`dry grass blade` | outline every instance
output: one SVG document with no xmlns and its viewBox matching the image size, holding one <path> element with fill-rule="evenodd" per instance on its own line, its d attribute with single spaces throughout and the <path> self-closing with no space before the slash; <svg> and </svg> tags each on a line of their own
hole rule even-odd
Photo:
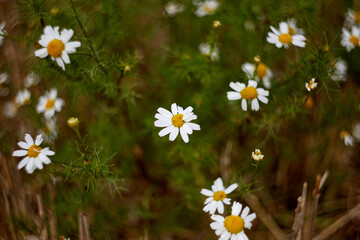
<svg viewBox="0 0 360 240">
<path fill-rule="evenodd" d="M 299 240 L 303 239 L 303 232 L 304 224 L 303 226 L 305 213 L 306 205 L 307 185 L 306 181 L 303 185 L 302 194 L 298 199 L 298 204 L 296 209 L 295 210 L 295 217 L 293 226 L 292 231 L 290 237 L 290 239 L 295 240 Z"/>
</svg>

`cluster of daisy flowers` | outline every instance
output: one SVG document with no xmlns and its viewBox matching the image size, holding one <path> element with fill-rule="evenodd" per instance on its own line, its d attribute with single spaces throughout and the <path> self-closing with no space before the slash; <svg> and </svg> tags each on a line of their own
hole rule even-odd
<svg viewBox="0 0 360 240">
<path fill-rule="evenodd" d="M 231 208 L 231 214 L 226 216 L 222 216 L 224 213 L 224 205 L 231 205 L 231 199 L 226 196 L 234 191 L 239 185 L 235 183 L 226 188 L 224 186 L 223 181 L 220 177 L 215 180 L 213 186 L 212 184 L 211 190 L 207 189 L 202 189 L 200 193 L 207 197 L 204 203 L 203 211 L 211 213 L 211 218 L 214 222 L 209 225 L 213 229 L 220 240 L 244 240 L 248 239 L 244 231 L 245 228 L 249 230 L 252 226 L 252 222 L 256 217 L 256 213 L 249 214 L 251 210 L 247 207 L 243 207 L 241 203 L 234 201 Z M 219 214 L 214 214 L 217 212 Z"/>
<path fill-rule="evenodd" d="M 348 52 L 349 52 L 356 47 L 360 46 L 360 11 L 356 11 L 349 9 L 346 15 L 344 26 L 342 29 L 341 41 L 340 42 L 343 47 L 345 47 Z"/>
<path fill-rule="evenodd" d="M 194 0 L 193 3 L 196 8 L 195 15 L 199 17 L 203 17 L 207 15 L 211 15 L 215 13 L 219 6 L 220 5 L 218 1 L 214 0 L 206 0 L 204 1 Z M 172 2 L 168 2 L 164 5 L 164 9 L 168 17 L 173 17 L 182 12 L 185 10 L 185 6 L 181 3 L 174 1 L 170 1 Z"/>
</svg>

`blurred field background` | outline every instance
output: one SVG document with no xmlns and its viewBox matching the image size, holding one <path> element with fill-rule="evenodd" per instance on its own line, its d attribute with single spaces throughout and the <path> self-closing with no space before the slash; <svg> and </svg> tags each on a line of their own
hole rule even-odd
<svg viewBox="0 0 360 240">
<path fill-rule="evenodd" d="M 359 143 L 346 147 L 340 136 L 342 129 L 351 132 L 353 125 L 360 121 L 360 52 L 358 48 L 348 53 L 340 45 L 340 35 L 347 9 L 360 9 L 360 1 L 308 0 L 285 1 L 275 0 L 224 0 L 215 15 L 200 18 L 193 14 L 196 8 L 191 1 L 181 1 L 186 9 L 174 17 L 165 16 L 163 0 L 110 0 L 74 1 L 74 7 L 92 42 L 87 40 L 78 24 L 69 0 L 36 0 L 24 1 L 6 0 L 0 2 L 0 22 L 5 22 L 8 36 L 0 48 L 0 71 L 9 73 L 9 95 L 0 99 L 2 105 L 12 99 L 23 85 L 26 75 L 33 72 L 40 76 L 41 82 L 31 88 L 31 105 L 21 107 L 14 118 L 9 119 L 4 114 L 0 114 L 0 239 L 57 239 L 61 236 L 79 240 L 98 239 L 218 239 L 209 225 L 211 221 L 209 215 L 202 210 L 205 197 L 200 194 L 201 188 L 209 188 L 217 177 L 221 176 L 227 186 L 236 181 L 240 186 L 229 197 L 248 206 L 258 215 L 251 230 L 244 230 L 250 239 L 360 239 Z M 57 115 L 58 138 L 45 144 L 56 152 L 51 164 L 30 174 L 16 168 L 21 159 L 12 157 L 12 152 L 18 148 L 16 144 L 27 132 L 33 136 L 46 129 L 42 116 L 35 111 L 38 97 L 54 86 L 66 105 Z M 260 104 L 260 112 L 242 111 L 240 102 L 231 102 L 225 97 L 231 81 L 248 82 L 241 68 L 242 63 L 251 62 L 256 55 L 274 71 L 268 105 Z M 158 136 L 159 128 L 154 127 L 156 108 L 161 107 L 168 109 L 173 102 L 183 107 L 192 106 L 202 130 L 191 135 L 189 143 L 185 144 L 179 136 L 174 142 Z M 75 30 L 73 39 L 83 44 L 71 57 L 71 62 L 63 72 L 53 61 L 34 57 L 34 50 L 39 47 L 37 43 L 46 25 Z M 304 29 L 308 45 L 304 48 L 279 49 L 265 41 L 271 25 L 277 27 L 279 22 L 295 17 L 298 26 Z M 343 83 L 330 80 L 329 67 L 336 57 L 342 57 L 348 64 L 347 80 Z M 293 228 L 298 199 L 302 194 L 305 181 L 307 185 L 302 236 L 294 236 Z M 220 50 L 219 61 L 211 61 L 199 53 L 198 45 L 209 40 L 215 41 Z M 247 186 L 255 171 L 250 153 L 259 147 L 265 156 L 256 173 L 254 186 Z M 69 117 L 78 117 L 80 122 L 79 130 L 85 141 L 80 141 L 74 130 L 66 125 Z M 329 176 L 320 190 L 317 207 L 314 195 L 318 175 L 322 176 L 328 170 Z M 303 85 L 314 77 L 318 82 L 318 88 L 309 94 Z M 94 47 L 99 62 L 90 57 L 90 43 Z M 221 29 L 212 30 L 212 24 L 216 19 L 222 23 Z M 79 148 L 87 152 L 86 158 L 78 152 Z M 311 102 L 303 103 L 311 97 Z"/>
</svg>

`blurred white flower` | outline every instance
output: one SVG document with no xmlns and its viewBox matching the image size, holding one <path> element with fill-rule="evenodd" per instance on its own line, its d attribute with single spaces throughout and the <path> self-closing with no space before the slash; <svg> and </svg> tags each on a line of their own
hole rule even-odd
<svg viewBox="0 0 360 240">
<path fill-rule="evenodd" d="M 4 85 L 7 84 L 9 81 L 9 75 L 7 73 L 3 73 L 1 74 L 0 75 L 0 96 L 5 96 L 9 93 L 9 89 Z"/>
<path fill-rule="evenodd" d="M 40 82 L 40 77 L 37 75 L 33 73 L 29 73 L 26 77 L 24 82 L 24 86 L 27 88 L 29 88 L 36 85 Z"/>
<path fill-rule="evenodd" d="M 295 19 L 293 18 L 289 19 L 288 18 L 287 22 L 289 29 L 289 34 L 292 35 L 298 34 L 303 35 L 304 35 L 304 33 L 303 29 L 297 27 L 297 23 Z"/>
<path fill-rule="evenodd" d="M 349 52 L 354 48 L 359 46 L 360 42 L 360 28 L 354 26 L 351 28 L 351 32 L 348 30 L 344 28 L 342 28 L 341 43 L 342 46 L 346 48 L 347 52 Z"/>
<path fill-rule="evenodd" d="M 230 215 L 225 218 L 219 215 L 211 215 L 211 219 L 215 221 L 209 225 L 215 231 L 215 235 L 220 236 L 219 240 L 249 240 L 244 231 L 244 228 L 250 229 L 252 225 L 252 221 L 256 218 L 256 213 L 249 214 L 250 210 L 248 207 L 245 207 L 241 213 L 242 208 L 242 204 L 235 201 L 233 204 L 232 209 L 231 215 Z"/>
<path fill-rule="evenodd" d="M 230 87 L 236 91 L 231 91 L 227 92 L 227 98 L 230 100 L 237 100 L 242 99 L 241 105 L 243 110 L 247 112 L 247 100 L 251 101 L 251 109 L 255 111 L 259 111 L 259 101 L 260 101 L 266 104 L 268 103 L 268 99 L 267 96 L 269 96 L 269 91 L 265 90 L 262 88 L 256 88 L 257 86 L 257 82 L 253 80 L 249 80 L 247 88 L 245 84 L 238 82 L 235 83 L 233 82 L 230 83 Z"/>
<path fill-rule="evenodd" d="M 44 129 L 39 131 L 39 133 L 43 135 L 44 139 L 44 141 L 51 143 L 53 143 L 56 139 L 58 135 L 58 129 L 56 117 L 49 119 L 45 119 L 45 127 Z"/>
<path fill-rule="evenodd" d="M 5 22 L 2 22 L 0 25 L 0 47 L 3 43 L 4 36 L 2 35 L 6 34 L 6 31 L 4 30 L 5 26 Z"/>
<path fill-rule="evenodd" d="M 354 138 L 356 141 L 360 141 L 360 122 L 359 122 L 355 124 L 352 129 L 352 134 Z"/>
<path fill-rule="evenodd" d="M 203 189 L 202 189 L 200 193 L 208 197 L 205 201 L 204 203 L 205 205 L 203 209 L 204 212 L 209 212 L 210 214 L 214 214 L 217 209 L 218 213 L 223 214 L 224 212 L 224 204 L 230 205 L 231 198 L 227 198 L 227 194 L 229 194 L 233 191 L 239 186 L 236 182 L 225 189 L 222 179 L 219 176 L 214 182 L 214 183 L 211 188 L 213 190 Z"/>
<path fill-rule="evenodd" d="M 254 79 L 258 82 L 260 80 L 262 80 L 264 87 L 269 89 L 271 86 L 271 80 L 270 80 L 273 76 L 273 74 L 270 68 L 264 64 L 265 63 L 259 62 L 257 65 L 247 62 L 242 65 L 242 69 L 246 74 L 249 79 Z"/>
<path fill-rule="evenodd" d="M 19 105 L 14 101 L 8 101 L 4 103 L 3 111 L 4 115 L 8 118 L 14 118 L 16 115 L 18 111 Z"/>
<path fill-rule="evenodd" d="M 309 83 L 305 83 L 305 87 L 309 92 L 317 87 L 317 83 L 315 82 L 315 78 L 312 78 Z"/>
<path fill-rule="evenodd" d="M 333 65 L 333 69 L 331 68 L 330 67 L 329 71 L 331 75 L 331 79 L 335 81 L 346 81 L 347 77 L 347 63 L 343 60 L 340 57 Z"/>
<path fill-rule="evenodd" d="M 23 168 L 26 164 L 25 170 L 30 174 L 32 174 L 35 169 L 43 169 L 43 163 L 46 164 L 52 163 L 48 157 L 53 155 L 56 153 L 46 148 L 41 149 L 40 144 L 42 143 L 43 139 L 41 134 L 36 137 L 35 142 L 34 141 L 30 134 L 25 134 L 25 142 L 22 141 L 18 142 L 18 146 L 23 149 L 21 150 L 17 150 L 13 152 L 13 156 L 20 157 L 24 157 L 20 163 L 18 165 L 18 169 L 19 169 Z"/>
<path fill-rule="evenodd" d="M 350 8 L 347 12 L 345 20 L 345 27 L 346 25 L 349 29 L 350 28 L 355 25 L 359 27 L 360 27 L 360 11 L 355 11 L 351 9 Z"/>
<path fill-rule="evenodd" d="M 219 48 L 215 45 L 211 53 L 211 46 L 207 43 L 202 43 L 199 45 L 199 49 L 202 55 L 209 57 L 212 61 L 215 61 L 219 59 Z"/>
<path fill-rule="evenodd" d="M 195 13 L 198 17 L 202 17 L 207 15 L 211 15 L 215 13 L 215 12 L 219 6 L 219 2 L 215 0 L 207 0 L 203 2 L 197 2 L 199 1 L 194 2 L 194 6 L 195 5 L 198 7 Z"/>
<path fill-rule="evenodd" d="M 59 66 L 65 71 L 65 64 L 69 64 L 70 62 L 69 54 L 76 52 L 76 48 L 80 47 L 81 43 L 78 41 L 69 42 L 69 41 L 73 35 L 73 30 L 63 29 L 59 34 L 59 27 L 52 28 L 51 26 L 45 26 L 44 33 L 39 41 L 39 43 L 43 48 L 35 51 L 35 56 L 42 58 L 44 58 L 50 55 L 52 60 L 56 61 Z"/>
<path fill-rule="evenodd" d="M 272 26 L 270 26 L 272 32 L 268 32 L 268 34 L 267 41 L 272 44 L 275 44 L 277 48 L 281 48 L 282 47 L 287 48 L 291 45 L 297 46 L 300 47 L 305 47 L 306 43 L 305 42 L 306 38 L 301 34 L 290 35 L 289 30 L 289 25 L 285 22 L 280 22 L 279 27 L 279 31 Z"/>
<path fill-rule="evenodd" d="M 56 88 L 52 88 L 49 92 L 47 91 L 46 90 L 45 95 L 40 97 L 39 102 L 36 108 L 37 112 L 40 113 L 44 112 L 45 119 L 49 119 L 54 116 L 55 112 L 60 112 L 62 108 L 62 107 L 65 103 L 63 99 L 59 98 L 57 98 L 57 90 Z"/>
<path fill-rule="evenodd" d="M 176 15 L 184 10 L 184 5 L 180 3 L 173 1 L 174 2 L 169 2 L 165 4 L 164 8 L 167 15 L 171 17 L 177 16 Z"/>
<path fill-rule="evenodd" d="M 344 142 L 345 146 L 353 146 L 354 143 L 354 139 L 353 138 L 348 131 L 344 130 L 343 130 L 340 135 L 341 139 L 345 141 Z"/>
<path fill-rule="evenodd" d="M 28 105 L 30 102 L 31 93 L 26 89 L 22 90 L 20 90 L 17 94 L 15 100 L 16 104 L 18 104 L 20 106 Z"/>
<path fill-rule="evenodd" d="M 181 137 L 185 143 L 189 142 L 188 134 L 191 135 L 194 130 L 200 131 L 200 125 L 191 122 L 192 120 L 196 120 L 197 116 L 192 112 L 193 108 L 190 106 L 185 109 L 184 111 L 182 107 L 176 105 L 174 102 L 171 106 L 171 112 L 163 108 L 157 108 L 158 113 L 156 113 L 155 117 L 157 120 L 153 123 L 157 127 L 165 127 L 159 132 L 159 136 L 162 137 L 170 133 L 169 140 L 174 141 L 180 132 Z"/>
</svg>

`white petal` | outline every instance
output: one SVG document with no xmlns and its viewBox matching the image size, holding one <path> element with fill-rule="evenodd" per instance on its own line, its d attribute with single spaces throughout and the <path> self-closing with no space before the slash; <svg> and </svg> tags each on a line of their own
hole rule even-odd
<svg viewBox="0 0 360 240">
<path fill-rule="evenodd" d="M 174 128 L 175 128 L 172 124 L 171 126 L 169 126 L 161 130 L 158 135 L 161 137 L 162 137 L 170 133 L 170 131 L 171 133 Z"/>
<path fill-rule="evenodd" d="M 229 91 L 228 90 L 227 95 L 228 100 L 237 100 L 241 99 L 241 94 L 239 92 Z"/>
<path fill-rule="evenodd" d="M 256 98 L 251 101 L 251 106 L 252 110 L 257 111 L 259 110 L 259 105 L 258 98 L 257 100 Z"/>
<path fill-rule="evenodd" d="M 205 201 L 204 203 L 205 205 L 211 202 L 212 201 L 214 201 L 213 197 L 208 197 Z"/>
<path fill-rule="evenodd" d="M 247 103 L 246 99 L 242 99 L 241 105 L 243 110 L 246 111 L 247 111 Z"/>
<path fill-rule="evenodd" d="M 155 121 L 154 124 L 156 127 L 167 127 L 171 125 L 172 125 L 172 123 L 170 119 L 166 120 L 168 121 L 159 120 Z"/>
<path fill-rule="evenodd" d="M 62 58 L 65 63 L 68 64 L 70 63 L 70 59 L 66 51 L 63 51 L 62 54 L 61 58 Z"/>
<path fill-rule="evenodd" d="M 231 214 L 235 216 L 239 216 L 240 213 L 242 208 L 242 204 L 238 203 L 239 202 L 234 202 L 232 208 L 232 212 Z"/>
<path fill-rule="evenodd" d="M 216 230 L 223 227 L 223 224 L 218 222 L 212 222 L 210 225 L 210 227 L 214 230 Z"/>
<path fill-rule="evenodd" d="M 50 151 L 48 147 L 44 148 L 43 148 L 41 152 L 41 153 L 46 155 L 51 156 L 55 155 L 55 152 L 51 150 Z"/>
<path fill-rule="evenodd" d="M 28 143 L 21 141 L 17 143 L 19 147 L 23 148 L 24 149 L 29 149 L 30 145 Z"/>
<path fill-rule="evenodd" d="M 43 139 L 41 134 L 40 134 L 36 137 L 35 144 L 36 145 L 38 146 L 42 143 Z"/>
<path fill-rule="evenodd" d="M 249 240 L 245 233 L 244 232 L 243 230 L 242 232 L 240 232 L 241 235 L 244 240 Z"/>
<path fill-rule="evenodd" d="M 235 183 L 231 185 L 227 188 L 226 188 L 224 192 L 227 194 L 229 194 L 230 193 L 238 187 L 238 185 L 239 184 Z"/>
<path fill-rule="evenodd" d="M 46 164 L 50 164 L 51 162 L 51 161 L 45 154 L 41 153 L 40 152 L 39 156 L 38 156 L 41 161 Z"/>
<path fill-rule="evenodd" d="M 218 178 L 214 181 L 214 185 L 217 187 L 218 191 L 223 191 L 224 189 L 224 187 L 222 179 L 220 177 Z"/>
<path fill-rule="evenodd" d="M 192 134 L 193 132 L 192 128 L 189 126 L 189 123 L 184 123 L 184 126 L 183 124 L 182 129 L 188 134 Z"/>
<path fill-rule="evenodd" d="M 226 231 L 224 227 L 220 228 L 215 231 L 215 233 L 218 237 L 220 235 L 225 231 Z"/>
<path fill-rule="evenodd" d="M 180 134 L 184 142 L 187 143 L 189 142 L 189 138 L 188 135 L 185 130 L 181 127 L 180 130 Z"/>
<path fill-rule="evenodd" d="M 212 197 L 214 193 L 211 191 L 207 189 L 202 189 L 200 193 L 203 195 L 210 197 Z"/>
<path fill-rule="evenodd" d="M 193 130 L 198 131 L 202 130 L 200 128 L 200 125 L 195 123 L 184 123 L 192 129 Z"/>
<path fill-rule="evenodd" d="M 28 144 L 30 146 L 34 145 L 34 143 L 33 139 L 30 134 L 25 134 L 25 140 Z"/>
<path fill-rule="evenodd" d="M 219 240 L 228 240 L 230 238 L 231 234 L 230 232 L 226 231 L 225 231 L 221 236 Z"/>
<path fill-rule="evenodd" d="M 217 205 L 218 213 L 223 214 L 224 212 L 224 205 L 222 201 L 218 201 Z"/>
<path fill-rule="evenodd" d="M 280 30 L 280 33 L 283 34 L 288 34 L 289 32 L 289 28 L 287 23 L 285 22 L 280 22 L 279 26 Z"/>
<path fill-rule="evenodd" d="M 257 95 L 259 96 L 257 98 L 262 102 L 266 104 L 268 103 L 268 99 L 265 97 L 261 95 Z"/>
<path fill-rule="evenodd" d="M 176 103 L 173 103 L 171 106 L 171 110 L 173 115 L 176 115 L 178 113 L 177 109 L 178 111 Z"/>
<path fill-rule="evenodd" d="M 219 215 L 213 215 L 212 214 L 211 219 L 217 222 L 223 223 L 225 219 L 223 216 Z"/>
<path fill-rule="evenodd" d="M 59 66 L 65 71 L 65 66 L 63 60 L 60 58 L 56 58 L 56 61 Z"/>
<path fill-rule="evenodd" d="M 30 174 L 34 171 L 33 167 L 34 163 L 34 158 L 30 158 L 25 168 L 28 173 Z"/>
<path fill-rule="evenodd" d="M 40 169 L 43 169 L 43 165 L 41 159 L 36 158 L 34 161 L 36 167 Z"/>
<path fill-rule="evenodd" d="M 157 118 L 159 120 L 167 121 L 170 120 L 171 122 L 171 118 L 170 118 L 158 113 L 155 114 L 155 118 Z"/>
<path fill-rule="evenodd" d="M 43 48 L 35 51 L 35 56 L 42 58 L 43 58 L 47 57 L 48 53 L 46 48 Z"/>
<path fill-rule="evenodd" d="M 160 108 L 157 109 L 158 112 L 163 115 L 167 117 L 172 118 L 173 116 L 171 112 L 165 109 L 160 107 Z"/>
<path fill-rule="evenodd" d="M 24 167 L 28 162 L 30 158 L 28 157 L 26 157 L 23 159 L 22 160 L 18 165 L 18 169 L 20 169 Z"/>
<path fill-rule="evenodd" d="M 178 127 L 174 127 L 171 132 L 169 138 L 170 141 L 174 141 L 178 135 L 179 133 L 179 128 Z"/>
<path fill-rule="evenodd" d="M 250 210 L 248 207 L 245 207 L 241 215 L 241 218 L 244 219 L 246 218 Z"/>
<path fill-rule="evenodd" d="M 255 88 L 257 87 L 257 82 L 253 80 L 249 80 L 248 85 L 249 86 L 251 86 Z"/>
</svg>

